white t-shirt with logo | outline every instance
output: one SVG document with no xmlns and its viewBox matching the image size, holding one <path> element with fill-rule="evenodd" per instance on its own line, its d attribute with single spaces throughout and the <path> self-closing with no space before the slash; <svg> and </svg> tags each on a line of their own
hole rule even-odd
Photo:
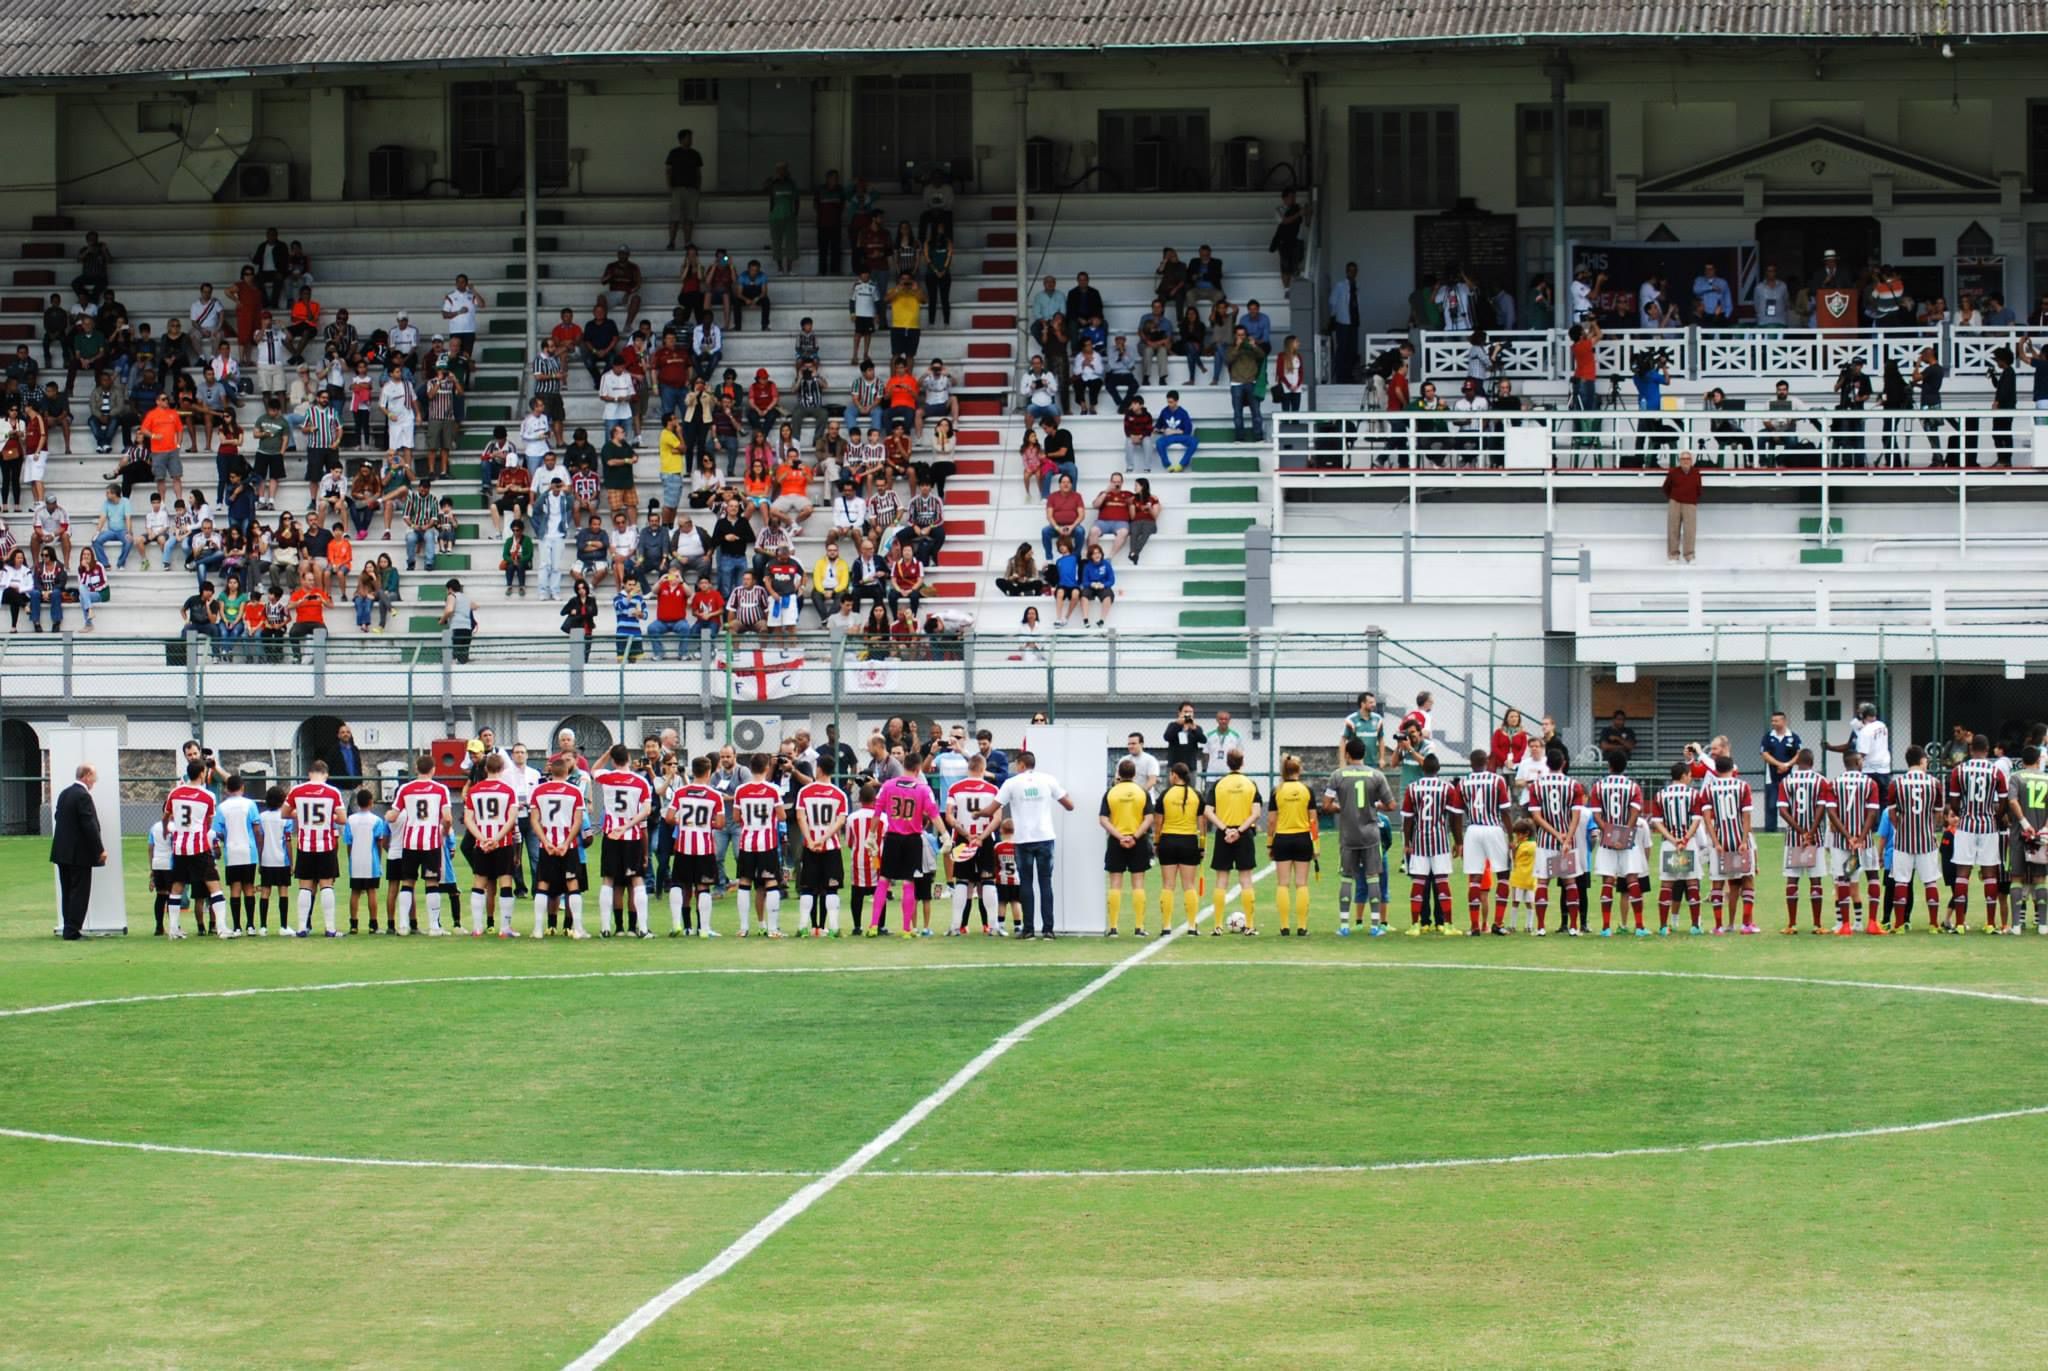
<svg viewBox="0 0 2048 1371">
<path fill-rule="evenodd" d="M 1014 824 L 1012 842 L 1019 843 L 1055 841 L 1054 806 L 1068 794 L 1057 779 L 1048 774 L 1033 770 L 1010 776 L 998 790 L 997 801 Z"/>
<path fill-rule="evenodd" d="M 450 333 L 475 333 L 477 328 L 478 299 L 473 291 L 458 288 L 449 292 L 444 299 L 444 312 Z"/>
</svg>

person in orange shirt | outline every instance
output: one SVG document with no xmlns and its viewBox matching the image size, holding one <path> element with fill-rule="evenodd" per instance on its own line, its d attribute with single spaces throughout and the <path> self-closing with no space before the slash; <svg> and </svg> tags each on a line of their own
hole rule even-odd
<svg viewBox="0 0 2048 1371">
<path fill-rule="evenodd" d="M 348 537 L 345 523 L 337 521 L 334 527 L 334 535 L 328 547 L 327 562 L 329 573 L 329 585 L 325 589 L 330 602 L 337 602 L 345 596 L 353 568 L 353 544 Z"/>
<path fill-rule="evenodd" d="M 782 463 L 775 471 L 777 497 L 773 503 L 773 508 L 788 515 L 794 523 L 793 534 L 800 534 L 802 524 L 813 512 L 814 506 L 809 496 L 811 473 L 803 464 L 796 450 L 792 448 L 785 453 Z"/>
<path fill-rule="evenodd" d="M 324 586 L 302 582 L 290 595 L 290 610 L 293 622 L 287 636 L 296 644 L 298 640 L 310 638 L 325 631 L 324 610 L 328 601 Z M 295 646 L 294 660 L 299 656 Z"/>
<path fill-rule="evenodd" d="M 914 425 L 921 394 L 918 380 L 910 374 L 907 362 L 899 355 L 892 364 L 892 371 L 884 386 L 886 410 L 886 422 L 891 428 L 900 427 L 907 432 Z"/>
<path fill-rule="evenodd" d="M 159 394 L 155 406 L 142 417 L 139 426 L 148 450 L 159 496 L 164 496 L 167 486 L 176 492 L 168 499 L 183 500 L 181 449 L 185 425 L 167 390 Z"/>
</svg>

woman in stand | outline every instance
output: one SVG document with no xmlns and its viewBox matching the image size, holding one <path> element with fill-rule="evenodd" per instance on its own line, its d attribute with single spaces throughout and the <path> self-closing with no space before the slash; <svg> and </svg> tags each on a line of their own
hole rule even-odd
<svg viewBox="0 0 2048 1371">
<path fill-rule="evenodd" d="M 1131 521 L 1129 527 L 1129 562 L 1137 566 L 1143 548 L 1157 532 L 1161 501 L 1153 494 L 1148 478 L 1140 477 L 1136 479 L 1131 508 Z"/>
<path fill-rule="evenodd" d="M 1004 596 L 1017 597 L 1037 596 L 1044 593 L 1044 583 L 1029 542 L 1021 542 L 995 584 Z"/>
</svg>

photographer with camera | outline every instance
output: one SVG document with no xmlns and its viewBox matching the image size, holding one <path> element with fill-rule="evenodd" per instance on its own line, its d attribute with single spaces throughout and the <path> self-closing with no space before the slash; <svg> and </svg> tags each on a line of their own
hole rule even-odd
<svg viewBox="0 0 2048 1371">
<path fill-rule="evenodd" d="M 1649 464 L 1647 454 L 1651 447 L 1676 448 L 1677 432 L 1660 417 L 1663 405 L 1663 389 L 1669 382 L 1671 371 L 1671 354 L 1668 348 L 1655 347 L 1636 351 L 1630 360 L 1640 414 L 1632 457 L 1621 458 L 1621 466 L 1644 470 Z"/>
<path fill-rule="evenodd" d="M 1868 464 L 1864 423 L 1860 415 L 1873 393 L 1872 383 L 1864 373 L 1861 358 L 1851 357 L 1840 369 L 1832 388 L 1838 399 L 1838 409 L 1845 412 L 1831 424 L 1833 442 L 1837 453 L 1836 466 L 1862 468 Z"/>
</svg>

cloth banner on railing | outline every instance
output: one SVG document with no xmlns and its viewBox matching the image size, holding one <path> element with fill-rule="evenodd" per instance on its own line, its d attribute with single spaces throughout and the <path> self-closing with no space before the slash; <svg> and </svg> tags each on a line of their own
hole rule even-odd
<svg viewBox="0 0 2048 1371">
<path fill-rule="evenodd" d="M 802 686 L 806 659 L 800 648 L 783 646 L 728 651 L 721 645 L 717 660 L 717 669 L 730 675 L 732 699 L 757 702 L 781 698 L 798 693 Z"/>
</svg>

